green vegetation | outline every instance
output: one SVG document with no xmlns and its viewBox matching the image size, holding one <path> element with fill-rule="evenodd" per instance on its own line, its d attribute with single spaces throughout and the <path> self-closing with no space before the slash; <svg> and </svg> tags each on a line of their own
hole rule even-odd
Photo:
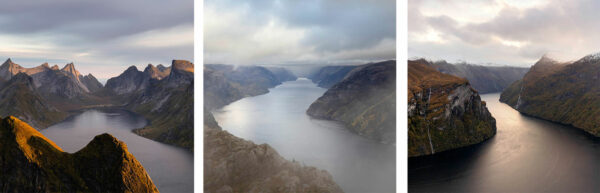
<svg viewBox="0 0 600 193">
<path fill-rule="evenodd" d="M 488 111 L 478 94 L 469 84 L 465 79 L 446 74 L 441 73 L 428 66 L 427 61 L 424 60 L 408 61 L 409 88 L 408 93 L 408 157 L 427 155 L 435 153 L 467 146 L 479 143 L 494 136 L 496 132 L 496 127 L 495 120 Z"/>
<path fill-rule="evenodd" d="M 378 63 L 368 64 L 354 68 L 343 80 L 335 84 L 329 89 L 308 108 L 307 114 L 316 118 L 326 119 L 339 121 L 345 124 L 350 130 L 368 138 L 376 140 L 385 143 L 395 143 L 396 123 L 395 119 L 396 93 L 395 89 L 396 75 L 395 73 L 396 65 L 395 61 L 386 61 Z"/>
<path fill-rule="evenodd" d="M 503 92 L 500 101 L 507 103 L 520 112 L 525 114 L 560 123 L 574 126 L 596 136 L 600 136 L 600 96 L 599 80 L 600 68 L 600 61 L 585 57 L 572 63 L 560 63 L 544 58 L 537 62 L 520 82 L 514 84 Z M 520 97 L 520 102 L 516 102 L 515 99 Z"/>
</svg>

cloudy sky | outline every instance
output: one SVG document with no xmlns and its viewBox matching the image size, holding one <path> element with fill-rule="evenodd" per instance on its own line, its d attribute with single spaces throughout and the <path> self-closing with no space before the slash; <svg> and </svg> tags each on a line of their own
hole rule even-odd
<svg viewBox="0 0 600 193">
<path fill-rule="evenodd" d="M 280 65 L 337 64 L 354 64 L 395 58 L 395 0 L 259 0 L 247 1 L 225 0 L 205 0 L 204 5 L 204 63 L 219 63 L 241 65 L 255 64 L 266 65 Z"/>
<path fill-rule="evenodd" d="M 51 1 L 6 1 L 0 7 L 0 60 L 4 61 L 10 57 L 14 62 L 26 67 L 37 66 L 45 62 L 62 66 L 69 62 L 74 62 L 77 69 L 82 73 L 91 73 L 100 79 L 105 79 L 120 74 L 128 66 L 135 65 L 142 69 L 149 63 L 170 65 L 171 59 L 180 59 L 193 60 L 193 0 L 129 0 L 125 1 L 113 0 L 90 1 L 53 0 Z"/>
<path fill-rule="evenodd" d="M 477 63 L 489 63 L 509 65 L 530 66 L 546 53 L 553 58 L 566 61 L 574 60 L 589 54 L 600 52 L 600 1 L 590 0 L 530 0 L 526 1 L 516 0 L 475 0 L 471 1 L 451 0 L 438 1 L 434 0 L 408 0 L 408 58 L 424 57 L 433 60 L 444 59 L 451 62 L 462 61 Z"/>
</svg>

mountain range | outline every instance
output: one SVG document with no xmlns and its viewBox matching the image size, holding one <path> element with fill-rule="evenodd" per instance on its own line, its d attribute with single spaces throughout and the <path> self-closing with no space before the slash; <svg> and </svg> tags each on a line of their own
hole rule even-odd
<svg viewBox="0 0 600 193">
<path fill-rule="evenodd" d="M 442 60 L 443 61 L 427 62 L 428 65 L 440 72 L 460 77 L 467 79 L 473 88 L 477 90 L 481 94 L 501 92 L 507 87 L 515 81 L 521 79 L 529 69 L 524 67 L 500 66 L 491 66 L 477 65 L 465 63 L 460 63 L 452 64 Z"/>
<path fill-rule="evenodd" d="M 105 87 L 92 74 L 82 75 L 76 69 L 73 63 L 66 64 L 62 69 L 55 65 L 51 67 L 46 63 L 33 68 L 24 68 L 9 59 L 0 66 L 0 116 L 15 116 L 29 123 L 36 128 L 43 129 L 72 115 L 83 109 L 100 107 L 123 108 L 141 114 L 151 122 L 145 127 L 133 131 L 142 136 L 158 141 L 182 147 L 191 150 L 193 149 L 193 63 L 182 60 L 174 60 L 169 68 L 162 65 L 154 66 L 150 63 L 143 72 L 138 70 L 135 66 L 131 66 L 120 75 L 108 80 Z"/>
<path fill-rule="evenodd" d="M 544 56 L 536 62 L 522 79 L 515 82 L 501 94 L 500 101 L 509 105 L 521 113 L 551 121 L 573 126 L 581 129 L 595 136 L 600 136 L 600 118 L 600 110 L 600 87 L 600 54 L 590 54 L 578 60 L 570 62 L 560 62 L 546 56 Z"/>
<path fill-rule="evenodd" d="M 496 133 L 496 122 L 488 110 L 484 101 L 481 101 L 478 91 L 471 87 L 469 81 L 463 78 L 452 75 L 442 73 L 431 67 L 426 60 L 420 60 L 408 61 L 408 156 L 413 157 L 434 154 L 440 152 L 467 146 L 479 143 L 493 137 Z"/>
</svg>

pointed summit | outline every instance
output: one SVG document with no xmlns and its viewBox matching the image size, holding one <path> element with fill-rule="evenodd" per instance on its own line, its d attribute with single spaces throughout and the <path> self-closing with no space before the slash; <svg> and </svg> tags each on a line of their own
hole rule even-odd
<svg viewBox="0 0 600 193">
<path fill-rule="evenodd" d="M 54 65 L 49 69 L 55 70 L 59 70 L 59 66 L 55 64 L 56 65 Z"/>
<path fill-rule="evenodd" d="M 67 72 L 67 74 L 71 75 L 77 79 L 79 78 L 80 74 L 75 68 L 74 63 L 72 62 L 67 64 L 66 64 L 61 71 L 66 72 Z"/>
<path fill-rule="evenodd" d="M 41 65 L 41 66 L 46 68 L 50 68 L 48 63 L 46 62 Z"/>
</svg>

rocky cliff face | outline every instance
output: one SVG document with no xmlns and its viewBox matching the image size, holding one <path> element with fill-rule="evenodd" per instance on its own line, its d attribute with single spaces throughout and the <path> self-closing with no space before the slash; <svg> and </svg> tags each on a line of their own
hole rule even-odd
<svg viewBox="0 0 600 193">
<path fill-rule="evenodd" d="M 163 68 L 162 72 L 170 72 L 170 74 L 161 78 L 152 78 L 151 74 L 146 75 L 149 80 L 147 87 L 131 96 L 131 100 L 127 102 L 126 108 L 143 115 L 151 121 L 149 125 L 143 128 L 133 130 L 136 134 L 158 141 L 182 147 L 193 151 L 194 121 L 194 84 L 193 63 L 181 60 L 174 60 L 170 68 Z"/>
<path fill-rule="evenodd" d="M 255 96 L 268 93 L 268 89 L 280 84 L 281 84 L 280 78 L 266 68 L 258 66 L 244 66 L 236 67 L 229 65 L 208 64 L 204 66 L 204 94 L 205 106 L 210 110 L 216 109 L 224 106 L 234 101 L 250 96 Z"/>
<path fill-rule="evenodd" d="M 395 109 L 396 101 L 396 65 L 395 61 L 387 61 L 376 63 L 363 65 L 354 69 L 341 81 L 337 83 L 329 89 L 308 108 L 307 113 L 312 117 L 339 121 L 345 124 L 350 130 L 366 137 L 372 139 L 385 143 L 395 143 L 395 139 L 396 127 L 395 129 L 396 117 Z"/>
<path fill-rule="evenodd" d="M 495 120 L 491 115 L 476 90 L 472 88 L 467 80 L 451 75 L 441 73 L 429 66 L 426 60 L 418 60 L 416 61 L 408 61 L 408 145 L 409 157 L 428 155 L 444 151 L 479 143 L 494 136 L 496 132 L 496 125 Z"/>
<path fill-rule="evenodd" d="M 122 95 L 131 94 L 145 89 L 148 87 L 150 80 L 150 76 L 138 70 L 136 66 L 131 66 L 121 74 L 117 77 L 111 78 L 107 81 L 105 88 L 109 90 L 118 95 Z"/>
<path fill-rule="evenodd" d="M 158 192 L 155 186 L 143 167 L 127 149 L 126 145 L 121 141 L 108 134 L 97 135 L 84 149 L 72 154 L 64 152 L 56 144 L 28 125 L 15 117 L 10 116 L 0 120 L 0 159 L 0 189 L 4 192 Z"/>
<path fill-rule="evenodd" d="M 313 167 L 303 166 L 297 162 L 292 162 L 284 159 L 272 148 L 266 144 L 257 145 L 249 141 L 238 138 L 221 129 L 212 116 L 212 114 L 205 109 L 204 116 L 204 192 L 262 192 L 266 193 L 273 192 L 321 192 L 325 193 L 334 192 L 342 192 L 341 188 L 334 182 L 331 176 L 328 172 Z"/>
<path fill-rule="evenodd" d="M 66 118 L 68 114 L 59 110 L 55 107 L 47 102 L 47 100 L 38 93 L 33 81 L 33 79 L 24 73 L 19 73 L 11 78 L 8 82 L 4 83 L 0 88 L 0 116 L 6 116 L 13 115 L 30 123 L 35 127 L 39 129 L 45 128 L 53 124 Z"/>
<path fill-rule="evenodd" d="M 501 66 L 487 66 L 467 64 L 468 63 L 451 64 L 445 61 L 429 62 L 428 64 L 440 72 L 453 75 L 467 79 L 474 89 L 476 89 L 480 94 L 501 92 L 512 83 L 522 78 L 528 70 L 528 68 Z"/>
<path fill-rule="evenodd" d="M 144 73 L 148 75 L 151 79 L 155 79 L 160 80 L 166 77 L 170 74 L 170 66 L 169 68 L 163 67 L 165 66 L 160 65 L 161 68 L 156 67 L 151 64 L 147 64 L 149 65 L 144 69 Z"/>
<path fill-rule="evenodd" d="M 521 80 L 515 83 L 505 90 L 501 95 L 500 101 L 508 104 L 520 112 L 525 114 L 560 123 L 574 126 L 596 136 L 600 136 L 600 130 L 598 126 L 600 123 L 600 111 L 596 110 L 600 108 L 600 87 L 600 59 L 599 54 L 593 54 L 582 58 L 574 62 L 558 62 L 546 57 L 542 57 Z"/>
<path fill-rule="evenodd" d="M 344 79 L 348 73 L 358 66 L 326 66 L 321 68 L 317 71 L 309 75 L 308 78 L 310 79 L 320 87 L 325 88 L 329 88 Z"/>
<path fill-rule="evenodd" d="M 102 86 L 91 74 L 87 76 L 82 76 L 75 68 L 73 63 L 66 64 L 64 68 L 60 69 L 56 65 L 51 67 L 46 63 L 34 68 L 24 68 L 8 59 L 0 68 L 0 79 L 7 81 L 17 74 L 20 73 L 24 73 L 33 78 L 34 84 L 38 91 L 39 92 L 46 97 L 51 97 L 71 99 L 81 97 L 86 98 L 88 94 L 102 87 Z"/>
</svg>

